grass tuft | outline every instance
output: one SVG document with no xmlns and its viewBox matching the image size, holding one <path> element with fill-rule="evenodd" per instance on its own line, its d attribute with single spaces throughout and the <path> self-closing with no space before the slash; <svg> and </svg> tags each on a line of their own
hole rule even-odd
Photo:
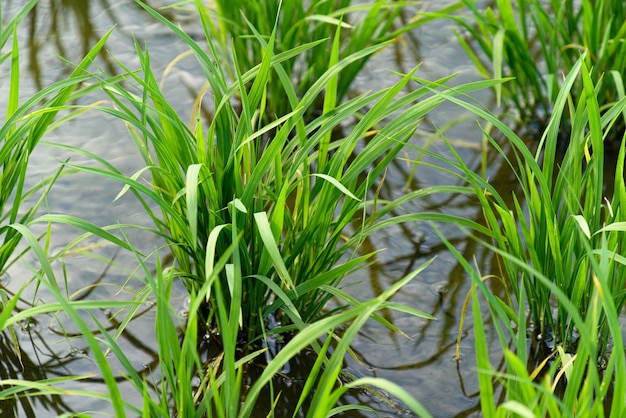
<svg viewBox="0 0 626 418">
<path fill-rule="evenodd" d="M 624 351 L 619 320 L 624 303 L 625 261 L 621 255 L 625 246 L 623 201 L 624 197 L 624 149 L 622 144 L 615 168 L 607 165 L 605 142 L 611 128 L 621 118 L 626 101 L 622 99 L 601 114 L 597 96 L 598 91 L 583 55 L 564 80 L 556 100 L 552 117 L 535 154 L 531 153 L 523 141 L 493 115 L 474 105 L 454 98 L 448 98 L 476 114 L 501 131 L 512 146 L 514 159 L 510 159 L 486 130 L 488 141 L 500 152 L 515 174 L 521 190 L 520 196 L 514 194 L 511 205 L 488 181 L 470 170 L 451 147 L 457 161 L 451 164 L 474 188 L 482 207 L 491 242 L 476 238 L 482 245 L 498 254 L 498 275 L 507 285 L 507 294 L 501 298 L 493 294 L 477 271 L 448 243 L 449 248 L 473 278 L 472 300 L 482 409 L 492 415 L 516 413 L 526 416 L 574 416 L 583 411 L 590 416 L 620 416 L 625 406 L 623 398 L 612 391 L 612 385 L 623 387 Z M 505 358 L 506 371 L 496 371 L 490 363 L 478 299 L 479 293 L 486 299 Z M 572 130 L 568 148 L 564 155 L 558 154 L 559 128 L 563 120 L 571 121 Z M 494 381 L 503 384 L 508 400 L 500 406 L 493 405 Z M 585 87 L 578 101 L 570 92 L 577 81 Z M 607 171 L 614 173 L 613 187 L 607 187 L 604 176 Z M 529 351 L 527 337 L 538 349 Z"/>
<path fill-rule="evenodd" d="M 442 80 L 417 89 L 402 97 L 398 96 L 407 84 L 415 82 L 411 73 L 400 77 L 395 85 L 379 92 L 361 95 L 343 103 L 327 101 L 322 115 L 310 121 L 304 117 L 319 95 L 352 63 L 381 49 L 373 45 L 341 59 L 338 54 L 339 42 L 333 44 L 335 58 L 290 112 L 268 124 L 263 124 L 264 94 L 269 88 L 272 71 L 284 72 L 284 61 L 309 51 L 311 44 L 274 54 L 276 28 L 267 41 L 260 37 L 258 47 L 265 51 L 261 62 L 229 85 L 213 44 L 211 32 L 206 29 L 206 45 L 199 44 L 154 11 L 146 9 L 189 45 L 206 75 L 213 99 L 207 106 L 214 112 L 206 125 L 197 117 L 189 127 L 168 103 L 152 71 L 148 49 L 135 45 L 141 68 L 139 72 L 123 67 L 137 92 L 112 82 L 105 89 L 116 107 L 99 109 L 125 122 L 147 166 L 128 178 L 100 158 L 103 168 L 69 166 L 118 180 L 125 185 L 120 195 L 131 191 L 141 199 L 159 234 L 167 240 L 176 261 L 176 275 L 182 279 L 191 294 L 212 282 L 200 315 L 207 329 L 217 325 L 221 332 L 237 327 L 245 344 L 259 342 L 269 316 L 281 320 L 280 332 L 299 329 L 324 315 L 323 308 L 332 295 L 324 287 L 337 288 L 344 276 L 363 266 L 373 254 L 358 255 L 358 247 L 371 233 L 383 227 L 421 217 L 389 216 L 405 202 L 423 193 L 413 192 L 394 201 L 379 200 L 370 192 L 415 130 L 420 119 L 443 101 L 443 96 L 431 93 L 432 88 L 443 89 Z M 225 268 L 215 278 L 211 263 L 225 254 L 232 254 L 228 265 L 242 266 L 241 270 Z M 463 94 L 495 84 L 481 81 L 448 91 L 450 95 Z M 344 136 L 341 124 L 359 114 L 359 122 Z M 222 323 L 221 309 L 233 315 L 237 311 L 237 323 Z M 293 86 L 285 84 L 284 97 L 297 97 Z M 149 174 L 148 186 L 140 177 Z M 153 202 L 161 212 L 151 210 Z"/>
<path fill-rule="evenodd" d="M 573 70 L 582 53 L 592 81 L 597 91 L 596 97 L 601 110 L 607 109 L 623 97 L 624 86 L 621 74 L 626 62 L 626 45 L 622 42 L 626 29 L 625 10 L 620 0 L 584 1 L 499 0 L 484 10 L 479 8 L 474 0 L 463 0 L 470 13 L 470 18 L 453 17 L 467 32 L 467 38 L 457 37 L 480 73 L 487 78 L 514 77 L 512 82 L 496 86 L 497 99 L 504 98 L 507 106 L 512 105 L 526 131 L 532 133 L 529 125 L 537 124 L 539 135 L 559 105 L 557 101 L 565 76 Z M 580 78 L 569 90 L 575 101 L 582 100 L 585 94 L 585 87 Z M 619 142 L 623 131 L 623 125 L 620 121 L 620 129 L 611 134 L 613 140 Z"/>
<path fill-rule="evenodd" d="M 279 68 L 275 66 L 272 70 L 278 77 L 271 77 L 267 84 L 267 102 L 265 111 L 270 121 L 296 110 L 295 106 L 304 96 L 315 90 L 317 96 L 315 105 L 306 110 L 310 117 L 322 107 L 327 108 L 329 101 L 342 102 L 359 72 L 363 69 L 372 54 L 368 54 L 350 61 L 341 72 L 330 89 L 318 93 L 313 87 L 327 71 L 329 62 L 334 60 L 343 61 L 361 51 L 374 47 L 378 49 L 400 40 L 403 35 L 430 20 L 416 9 L 420 2 L 379 0 L 363 3 L 347 0 L 305 3 L 291 0 L 279 2 L 264 0 L 255 2 L 219 0 L 207 6 L 202 6 L 201 12 L 205 17 L 205 30 L 214 42 L 213 49 L 220 62 L 225 63 L 223 73 L 227 79 L 236 80 L 239 74 L 245 74 L 263 60 L 264 51 L 259 46 L 259 42 L 274 38 L 273 53 L 279 55 L 310 44 L 311 47 L 285 60 Z M 440 13 L 450 13 L 461 6 L 460 2 L 441 9 Z M 285 100 L 285 89 L 293 90 L 293 96 L 287 96 L 289 100 Z M 400 24 L 400 14 L 404 14 L 405 24 Z M 233 55 L 237 57 L 236 62 L 230 62 Z"/>
</svg>

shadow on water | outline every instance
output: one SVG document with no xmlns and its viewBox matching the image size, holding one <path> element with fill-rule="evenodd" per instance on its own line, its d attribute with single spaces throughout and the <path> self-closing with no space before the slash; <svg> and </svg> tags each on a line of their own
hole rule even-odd
<svg viewBox="0 0 626 418">
<path fill-rule="evenodd" d="M 33 324 L 29 324 L 23 329 L 17 329 L 15 333 L 5 331 L 0 334 L 0 377 L 0 381 L 9 379 L 35 382 L 47 379 L 51 368 L 57 371 L 71 363 L 71 359 L 60 360 L 49 355 L 53 351 L 48 351 L 50 347 L 45 344 L 45 340 L 40 338 L 31 339 Z M 0 417 L 31 417 L 36 418 L 42 410 L 53 412 L 57 415 L 72 411 L 61 396 L 55 395 L 40 395 L 35 397 L 21 396 L 16 395 L 0 398 Z M 29 342 L 30 347 L 26 347 L 19 341 L 24 339 Z M 5 390 L 9 387 L 0 385 L 0 390 Z M 35 353 L 34 359 L 27 353 Z M 23 334 L 19 338 L 17 334 Z"/>
<path fill-rule="evenodd" d="M 66 335 L 61 337 L 39 322 L 31 322 L 16 328 L 15 333 L 6 331 L 0 334 L 0 381 L 11 379 L 23 382 L 39 382 L 50 379 L 91 373 L 94 377 L 84 378 L 75 383 L 69 383 L 68 390 L 71 395 L 71 387 L 82 388 L 88 387 L 97 391 L 104 391 L 105 383 L 91 367 L 94 362 L 86 345 L 78 335 Z M 41 395 L 37 388 L 10 396 L 8 393 L 0 399 L 0 417 L 23 417 L 34 418 L 76 412 L 75 396 L 49 394 Z M 147 361 L 138 366 L 138 375 L 149 375 L 150 371 L 156 369 L 158 364 L 158 354 L 142 340 L 126 329 L 119 339 L 126 353 L 141 353 L 151 357 L 153 361 Z M 121 323 L 112 318 L 109 328 L 113 331 L 120 327 Z M 120 385 L 128 383 L 126 376 L 116 376 L 115 381 Z M 9 389 L 9 386 L 0 385 L 0 391 Z"/>
</svg>

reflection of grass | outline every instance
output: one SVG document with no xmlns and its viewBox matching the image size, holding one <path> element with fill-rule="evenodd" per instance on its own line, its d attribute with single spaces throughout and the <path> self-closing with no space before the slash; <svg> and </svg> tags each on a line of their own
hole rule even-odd
<svg viewBox="0 0 626 418">
<path fill-rule="evenodd" d="M 22 347 L 13 332 L 5 331 L 0 334 L 0 378 L 2 382 L 15 381 L 46 381 L 49 365 L 42 362 L 42 357 L 32 358 L 25 354 Z M 35 410 L 43 409 L 53 411 L 57 415 L 72 411 L 59 394 L 51 393 L 38 397 L 37 402 L 33 402 L 30 397 L 18 397 L 9 393 L 10 385 L 0 388 L 0 409 L 3 417 L 31 416 L 35 416 Z M 39 345 L 40 352 L 53 355 L 53 351 L 47 352 L 45 348 Z M 29 332 L 27 329 L 24 333 Z"/>
<path fill-rule="evenodd" d="M 87 55 L 94 44 L 100 40 L 102 35 L 97 33 L 94 27 L 90 10 L 94 2 L 79 0 L 50 0 L 46 2 L 39 0 L 33 7 L 29 14 L 28 25 L 28 44 L 29 58 L 28 67 L 33 77 L 36 87 L 41 90 L 43 86 L 41 80 L 47 69 L 41 65 L 42 46 L 52 42 L 56 50 L 56 54 L 70 60 Z M 69 40 L 65 38 L 68 32 L 68 28 L 74 28 L 79 35 Z M 110 11 L 111 7 L 106 0 L 100 0 L 102 10 Z M 112 69 L 111 64 L 106 58 L 106 54 L 100 54 L 107 66 Z M 42 27 L 47 29 L 45 36 Z M 44 57 L 48 61 L 52 57 Z M 42 8 L 45 13 L 40 13 Z"/>
<path fill-rule="evenodd" d="M 625 301 L 626 261 L 622 255 L 626 247 L 624 164 L 625 150 L 622 143 L 615 172 L 614 190 L 604 191 L 605 158 L 604 140 L 626 107 L 626 98 L 621 99 L 601 116 L 596 87 L 583 57 L 574 65 L 554 103 L 554 112 L 536 155 L 531 154 L 524 143 L 508 128 L 491 115 L 476 107 L 459 102 L 501 130 L 515 149 L 515 159 L 507 161 L 515 173 L 523 194 L 523 201 L 516 198 L 510 206 L 487 181 L 469 170 L 458 156 L 456 166 L 476 189 L 493 242 L 483 244 L 498 253 L 500 272 L 496 278 L 506 283 L 514 304 L 496 297 L 483 282 L 495 278 L 477 274 L 453 247 L 449 246 L 473 277 L 475 287 L 487 299 L 505 355 L 507 370 L 500 374 L 491 369 L 477 296 L 473 297 L 478 366 L 480 370 L 481 398 L 486 415 L 495 414 L 493 403 L 493 376 L 504 382 L 509 400 L 497 408 L 501 411 L 521 410 L 534 416 L 573 416 L 577 410 L 589 410 L 589 416 L 622 416 L 625 406 L 622 392 L 626 379 L 619 316 Z M 568 150 L 557 165 L 557 144 L 559 140 L 559 126 L 564 120 L 571 122 L 572 128 Z M 541 349 L 538 355 L 547 357 L 534 358 L 527 348 L 527 332 L 532 338 L 536 338 Z M 582 96 L 576 101 L 569 96 L 576 81 L 583 85 Z M 535 361 L 540 366 L 530 375 L 525 368 Z M 619 395 L 611 399 L 609 392 L 612 384 Z M 513 339 L 515 352 L 508 352 L 509 338 Z M 562 388 L 561 401 L 556 394 L 558 384 Z M 533 383 L 538 375 L 544 381 Z M 499 149 L 497 143 L 490 138 L 492 145 Z"/>
</svg>

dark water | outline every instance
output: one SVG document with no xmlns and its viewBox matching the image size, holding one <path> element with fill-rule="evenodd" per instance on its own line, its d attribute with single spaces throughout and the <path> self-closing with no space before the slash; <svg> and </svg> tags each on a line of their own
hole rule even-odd
<svg viewBox="0 0 626 418">
<path fill-rule="evenodd" d="M 438 259 L 393 299 L 434 315 L 437 321 L 427 321 L 395 312 L 384 312 L 385 316 L 412 338 L 408 339 L 393 333 L 373 321 L 365 326 L 353 346 L 360 360 L 347 359 L 351 373 L 384 377 L 403 386 L 436 417 L 475 416 L 479 402 L 470 314 L 461 333 L 461 363 L 453 359 L 463 303 L 470 287 L 468 277 L 428 224 L 406 224 L 385 230 L 364 244 L 373 248 L 384 248 L 373 267 L 347 279 L 351 292 L 360 299 L 372 296 L 434 256 Z M 187 47 L 130 0 L 43 0 L 19 29 L 23 94 L 25 98 L 68 73 L 71 67 L 57 56 L 76 63 L 111 26 L 118 25 L 97 62 L 106 72 L 116 72 L 115 58 L 132 68 L 137 66 L 132 37 L 148 45 L 157 75 Z M 51 317 L 17 328 L 22 362 L 7 334 L 0 335 L 0 378 L 38 379 L 99 372 L 86 350 L 86 343 L 76 336 L 67 343 L 60 326 L 68 333 L 76 332 L 64 317 Z M 452 83 L 463 83 L 479 79 L 455 39 L 451 23 L 441 22 L 418 29 L 409 37 L 374 57 L 354 85 L 355 91 L 383 88 L 395 81 L 389 70 L 407 71 L 422 62 L 417 76 L 432 80 L 454 73 L 460 73 Z M 118 222 L 151 225 L 138 203 L 130 197 L 113 202 L 121 185 L 88 175 L 78 174 L 61 179 L 50 194 L 48 212 L 75 214 L 102 226 Z M 69 289 L 78 297 L 128 298 L 143 285 L 127 280 L 137 262 L 129 255 L 94 239 L 92 253 L 105 258 L 114 258 L 115 266 L 110 267 L 81 253 L 64 257 Z M 142 168 L 142 163 L 123 125 L 96 112 L 88 113 L 46 136 L 46 140 L 82 147 L 106 159 L 128 175 Z M 459 120 L 445 132 L 467 164 L 479 171 L 481 162 L 481 134 L 474 119 L 453 105 L 444 105 L 426 119 L 412 143 L 449 156 L 445 143 L 433 136 L 434 128 Z M 89 398 L 62 396 L 0 403 L 0 416 L 47 416 L 74 411 L 108 411 L 106 403 Z M 153 333 L 154 312 L 147 303 L 145 313 L 133 322 L 119 342 L 137 370 L 151 370 L 157 362 Z M 187 117 L 195 93 L 205 81 L 192 59 L 184 59 L 168 76 L 165 82 L 170 101 Z M 475 199 L 458 195 L 433 195 L 406 205 L 405 211 L 441 211 L 480 221 L 482 213 Z M 70 157 L 73 163 L 88 163 L 86 158 L 43 145 L 31 158 L 30 182 L 34 183 L 58 168 L 58 161 Z M 492 256 L 469 241 L 454 227 L 438 225 L 445 235 L 469 260 L 475 258 L 483 273 L 489 270 Z M 389 198 L 401 194 L 413 167 L 399 161 L 388 174 L 382 193 Z M 409 185 L 412 189 L 442 184 L 460 184 L 459 180 L 422 166 L 415 171 Z M 494 153 L 487 153 L 487 171 L 494 184 L 506 190 L 513 178 Z M 402 411 L 365 392 L 343 401 L 367 403 L 386 416 L 402 415 Z M 16 265 L 2 284 L 14 292 L 32 275 L 25 265 Z M 153 237 L 128 230 L 132 242 L 141 251 L 149 251 L 160 245 Z M 53 247 L 64 245 L 79 234 L 71 227 L 55 226 Z M 66 384 L 65 389 L 106 391 L 98 376 L 80 383 Z M 191 16 L 168 10 L 169 16 L 192 32 L 198 30 Z M 22 1 L 1 0 L 3 13 L 10 17 Z M 0 98 L 8 95 L 8 77 L 0 72 Z M 183 315 L 186 301 L 182 289 L 174 302 Z M 488 338 L 493 338 L 494 364 L 499 361 L 497 342 L 488 328 Z M 491 103 L 490 92 L 475 95 L 482 103 Z M 30 289 L 23 294 L 25 304 L 35 297 Z M 148 2 L 153 8 L 169 3 L 164 0 Z M 114 360 L 111 356 L 112 370 L 121 370 Z M 406 157 L 417 158 L 417 154 L 409 152 Z M 103 312 L 101 320 L 107 321 L 107 312 Z M 431 2 L 438 7 L 447 2 Z M 55 266 L 61 275 L 63 265 Z M 37 298 L 47 297 L 40 291 Z M 0 112 L 6 104 L 0 101 Z"/>
</svg>

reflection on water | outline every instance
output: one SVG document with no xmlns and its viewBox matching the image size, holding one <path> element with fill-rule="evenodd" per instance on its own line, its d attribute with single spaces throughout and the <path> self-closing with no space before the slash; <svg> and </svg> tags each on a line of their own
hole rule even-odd
<svg viewBox="0 0 626 418">
<path fill-rule="evenodd" d="M 100 38 L 105 33 L 98 33 L 92 22 L 90 10 L 96 2 L 80 0 L 42 0 L 35 5 L 24 24 L 28 25 L 27 37 L 28 61 L 28 69 L 38 90 L 44 87 L 42 79 L 51 58 L 49 49 L 52 45 L 54 53 L 69 60 L 85 56 L 91 48 Z M 107 69 L 113 70 L 113 65 L 106 57 L 106 53 L 101 53 L 101 57 L 107 65 Z M 100 0 L 98 6 L 103 10 L 110 10 L 107 0 Z"/>
<path fill-rule="evenodd" d="M 25 27 L 21 37 L 22 48 L 28 51 L 27 69 L 35 87 L 40 90 L 52 80 L 61 79 L 73 69 L 71 63 L 79 61 L 101 38 L 105 33 L 115 25 L 118 33 L 123 32 L 128 40 L 132 40 L 134 34 L 125 30 L 124 24 L 132 20 L 137 24 L 139 20 L 150 21 L 147 13 L 133 1 L 127 0 L 112 2 L 108 0 L 39 0 L 23 23 Z M 104 49 L 100 52 L 98 65 L 111 75 L 115 75 L 118 71 L 114 61 L 108 51 Z M 11 11 L 22 6 L 19 1 L 5 7 L 5 15 L 11 15 Z M 170 20 L 175 20 L 177 15 L 167 10 L 161 13 Z M 164 2 L 154 1 L 143 1 L 147 5 L 157 8 Z"/>
<path fill-rule="evenodd" d="M 385 377 L 405 387 L 435 416 L 469 416 L 478 412 L 479 405 L 470 317 L 461 333 L 461 363 L 453 361 L 461 313 L 470 285 L 464 271 L 438 239 L 431 224 L 406 223 L 378 234 L 364 243 L 364 252 L 387 248 L 376 256 L 376 264 L 346 281 L 359 284 L 346 289 L 359 298 L 367 298 L 377 294 L 433 256 L 439 258 L 393 299 L 431 314 L 438 320 L 429 321 L 389 311 L 382 314 L 412 337 L 407 339 L 375 323 L 368 323 L 353 345 L 359 361 L 348 359 L 348 364 L 358 374 Z M 28 56 L 28 72 L 22 82 L 38 89 L 67 74 L 71 66 L 54 57 L 58 55 L 72 62 L 78 60 L 114 24 L 119 25 L 107 46 L 112 55 L 127 63 L 134 55 L 132 34 L 149 43 L 154 63 L 163 67 L 186 47 L 153 22 L 133 1 L 42 0 L 20 29 L 20 39 Z M 456 46 L 453 32 L 449 22 L 434 31 L 428 24 L 373 58 L 354 88 L 372 89 L 372 85 L 387 86 L 391 78 L 387 69 L 395 60 L 394 68 L 404 71 L 424 61 L 417 76 L 433 80 L 461 70 L 457 82 L 465 82 L 478 77 L 466 69 L 465 55 Z M 84 373 L 89 354 L 79 339 L 72 341 L 72 351 L 67 344 L 50 346 L 60 338 L 48 324 L 37 324 L 28 334 L 37 338 L 15 340 L 7 332 L 0 337 L 0 378 L 38 379 Z M 454 141 L 463 159 L 475 170 L 481 170 L 485 160 L 488 175 L 502 196 L 511 196 L 515 190 L 506 190 L 514 183 L 510 171 L 502 165 L 500 156 L 491 150 L 483 157 L 480 131 L 471 118 L 451 125 L 445 136 Z M 398 160 L 379 187 L 381 199 L 397 198 L 408 187 L 412 190 L 443 184 L 464 185 L 462 180 L 427 167 Z M 137 368 L 147 373 L 156 367 L 151 314 L 150 309 L 121 335 L 120 343 Z M 482 223 L 482 212 L 476 200 L 460 194 L 429 195 L 407 205 L 403 211 L 451 213 Z M 58 414 L 89 408 L 64 397 L 15 398 L 1 403 L 2 416 L 35 416 L 36 410 Z M 423 121 L 413 143 L 440 155 L 450 155 L 446 147 L 434 132 L 464 115 L 455 105 L 445 105 Z M 492 254 L 481 249 L 456 228 L 438 225 L 447 238 L 469 260 L 473 260 L 483 273 L 490 272 L 495 262 Z M 87 272 L 87 263 L 74 263 L 68 270 L 77 282 L 74 286 L 85 290 L 80 297 L 94 297 L 91 293 L 103 281 L 122 284 L 127 276 L 108 271 L 104 274 Z M 99 146 L 109 154 L 102 156 L 114 162 L 128 153 L 128 148 L 118 145 L 119 135 L 94 123 L 82 128 L 84 138 L 92 138 L 97 130 Z M 198 73 L 185 69 L 169 93 L 184 103 L 195 97 L 194 84 L 188 84 Z M 367 404 L 383 414 L 398 414 L 398 410 L 368 393 L 354 393 L 344 401 Z M 89 193 L 92 210 L 101 212 L 83 215 L 105 217 L 116 190 L 111 194 Z M 107 53 L 102 53 L 97 64 L 110 74 L 115 73 L 114 59 Z M 101 380 L 94 378 L 82 383 L 92 390 L 105 390 Z M 102 319 L 112 331 L 120 324 L 102 311 Z M 408 150 L 407 159 L 438 163 Z M 283 398 L 289 405 L 297 392 L 285 390 Z M 21 286 L 20 280 L 12 279 L 10 283 L 0 280 L 0 286 Z M 286 387 L 297 387 L 297 376 L 285 381 Z M 19 3 L 3 9 L 7 16 Z M 498 294 L 497 281 L 491 283 Z"/>
<path fill-rule="evenodd" d="M 55 314 L 40 314 L 17 323 L 0 334 L 0 382 L 12 379 L 29 382 L 35 382 L 70 376 L 91 376 L 78 380 L 65 382 L 60 387 L 67 391 L 68 395 L 29 395 L 38 392 L 37 388 L 25 392 L 28 396 L 7 393 L 0 403 L 0 417 L 36 417 L 51 416 L 97 409 L 94 402 L 100 402 L 102 410 L 109 410 L 108 402 L 91 398 L 82 398 L 76 393 L 72 394 L 72 389 L 107 393 L 106 386 L 88 344 L 83 338 L 76 325 L 62 312 Z M 111 246 L 92 245 L 99 250 L 94 259 L 110 260 L 107 264 L 101 265 L 80 251 L 68 253 L 53 264 L 57 277 L 63 277 L 63 272 L 77 272 L 83 281 L 66 280 L 62 283 L 73 302 L 102 299 L 113 300 L 117 296 L 126 300 L 137 299 L 136 284 L 123 285 L 127 273 L 120 274 L 111 267 L 116 261 L 117 249 Z M 124 329 L 116 340 L 139 375 L 147 375 L 158 366 L 158 357 L 153 339 L 148 337 L 154 318 L 152 304 L 147 302 L 133 316 L 133 322 L 140 324 L 145 331 L 137 333 L 135 328 Z M 36 307 L 44 301 L 54 301 L 44 288 L 37 289 L 36 282 L 32 281 L 21 293 L 17 304 L 16 313 Z M 97 319 L 105 331 L 113 335 L 122 328 L 125 312 L 102 309 L 91 309 L 88 316 Z M 23 286 L 24 278 L 32 274 L 31 269 L 14 268 Z M 114 373 L 124 369 L 112 355 L 108 361 Z M 119 375 L 115 377 L 122 390 L 129 385 L 125 377 Z M 12 299 L 16 294 L 2 285 L 0 292 L 6 293 L 6 299 Z M 102 333 L 94 327 L 92 333 L 97 337 Z M 10 386 L 0 386 L 0 390 L 10 390 Z M 127 258 L 119 262 L 130 265 Z"/>
<path fill-rule="evenodd" d="M 14 332 L 7 331 L 0 333 L 0 381 L 11 379 L 31 381 L 40 381 L 59 374 L 59 371 L 63 370 L 70 366 L 71 358 L 60 359 L 56 357 L 45 339 L 41 338 L 40 331 L 38 324 L 30 323 L 14 328 Z M 44 410 L 59 415 L 65 412 L 71 412 L 71 408 L 66 403 L 62 396 L 54 395 L 31 397 L 8 397 L 0 400 L 0 417 L 33 417 L 42 416 L 36 412 Z M 1 390 L 8 387 L 0 387 Z"/>
</svg>

